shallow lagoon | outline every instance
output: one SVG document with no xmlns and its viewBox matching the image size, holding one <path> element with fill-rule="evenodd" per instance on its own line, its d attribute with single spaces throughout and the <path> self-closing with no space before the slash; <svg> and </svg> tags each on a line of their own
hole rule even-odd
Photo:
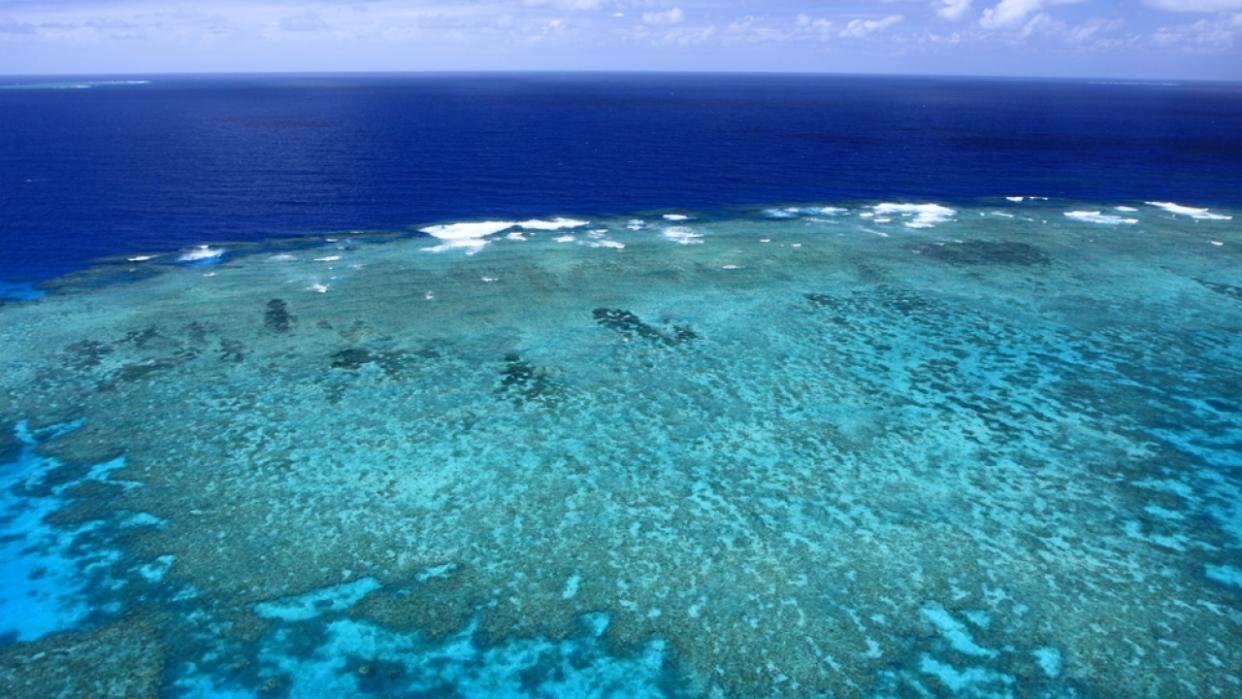
<svg viewBox="0 0 1242 699">
<path fill-rule="evenodd" d="M 128 696 L 560 695 L 687 696 L 1232 696 L 1242 691 L 1242 475 L 1242 236 L 1231 211 L 999 198 L 978 207 L 794 206 L 708 217 L 685 212 L 428 228 L 438 238 L 399 236 L 381 243 L 342 238 L 270 250 L 217 246 L 111 264 L 98 278 L 129 283 L 67 283 L 50 296 L 0 307 L 4 558 L 0 605 L 0 684 L 11 695 L 95 694 L 110 687 Z"/>
</svg>

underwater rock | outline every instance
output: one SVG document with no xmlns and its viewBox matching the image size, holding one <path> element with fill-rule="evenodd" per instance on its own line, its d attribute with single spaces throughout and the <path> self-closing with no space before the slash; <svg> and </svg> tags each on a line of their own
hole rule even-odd
<svg viewBox="0 0 1242 699">
<path fill-rule="evenodd" d="M 84 340 L 68 345 L 65 349 L 66 358 L 64 363 L 68 368 L 83 369 L 98 366 L 106 356 L 113 352 L 112 348 L 100 342 L 92 340 Z"/>
<path fill-rule="evenodd" d="M 141 349 L 151 349 L 153 345 L 157 346 L 175 346 L 178 344 L 169 338 L 164 337 L 155 327 L 148 327 L 141 330 L 129 331 L 119 343 L 130 343 Z"/>
<path fill-rule="evenodd" d="M 332 362 L 331 364 L 332 368 L 351 370 L 356 370 L 365 364 L 375 361 L 370 352 L 367 350 L 359 348 L 349 348 L 336 352 L 331 356 Z"/>
<path fill-rule="evenodd" d="M 363 348 L 353 347 L 338 351 L 331 356 L 331 368 L 354 371 L 360 369 L 364 365 L 373 363 L 380 367 L 389 377 L 395 377 L 411 367 L 418 359 L 437 358 L 439 353 L 431 349 L 424 349 L 413 352 L 397 349 L 391 350 L 373 351 Z"/>
<path fill-rule="evenodd" d="M 296 321 L 296 317 L 290 313 L 286 302 L 280 299 L 272 299 L 267 303 L 264 318 L 264 325 L 270 330 L 280 333 L 285 333 L 290 331 Z"/>
<path fill-rule="evenodd" d="M 245 356 L 245 345 L 240 341 L 224 339 L 222 337 L 219 349 L 221 361 L 236 363 L 244 362 Z"/>
<path fill-rule="evenodd" d="M 916 250 L 924 256 L 953 264 L 966 265 L 1016 265 L 1021 266 L 1044 265 L 1051 263 L 1050 257 L 1040 249 L 1030 244 L 1012 241 L 968 241 L 960 243 L 922 246 Z"/>
<path fill-rule="evenodd" d="M 1235 286 L 1227 284 L 1207 281 L 1200 279 L 1196 279 L 1197 282 L 1206 288 L 1216 293 L 1227 296 L 1242 302 L 1242 287 Z"/>
<path fill-rule="evenodd" d="M 546 370 L 538 368 L 523 359 L 516 353 L 508 353 L 505 358 L 505 366 L 501 369 L 502 379 L 497 393 L 512 395 L 516 403 L 531 402 L 549 402 L 557 400 L 561 395 L 561 387 L 551 380 Z"/>
<path fill-rule="evenodd" d="M 845 324 L 847 315 L 856 314 L 865 315 L 880 310 L 889 310 L 904 316 L 914 316 L 934 311 L 934 306 L 917 293 L 897 287 L 887 286 L 878 286 L 871 292 L 854 292 L 845 296 L 835 296 L 817 293 L 807 293 L 803 295 L 815 310 L 830 309 L 842 314 L 835 317 L 834 321 L 840 324 Z"/>
<path fill-rule="evenodd" d="M 698 334 L 686 326 L 675 326 L 671 334 L 666 333 L 656 327 L 644 322 L 635 313 L 622 309 L 596 308 L 593 312 L 593 316 L 598 324 L 618 332 L 628 339 L 635 337 L 651 340 L 669 346 L 673 346 L 699 338 Z"/>
<path fill-rule="evenodd" d="M 52 635 L 33 643 L 11 646 L 0 651 L 0 697 L 115 697 L 140 698 L 158 696 L 163 674 L 166 649 L 160 638 L 156 617 L 125 617 L 101 629 Z"/>
<path fill-rule="evenodd" d="M 14 425 L 10 423 L 0 420 L 0 465 L 13 463 L 20 457 L 23 447 L 22 443 L 17 439 Z"/>
</svg>

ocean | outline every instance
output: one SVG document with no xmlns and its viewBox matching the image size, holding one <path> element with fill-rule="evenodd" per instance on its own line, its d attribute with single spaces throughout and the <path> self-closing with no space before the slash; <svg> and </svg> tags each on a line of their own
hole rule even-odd
<svg viewBox="0 0 1242 699">
<path fill-rule="evenodd" d="M 1242 201 L 1242 85 L 792 76 L 532 75 L 120 77 L 0 81 L 0 685 L 5 696 L 345 697 L 1232 696 L 1242 690 Z"/>
<path fill-rule="evenodd" d="M 226 241 L 244 242 L 357 229 L 399 230 L 446 220 L 610 214 L 679 207 L 714 210 L 740 205 L 910 198 L 971 205 L 984 197 L 1027 193 L 1090 202 L 1165 200 L 1203 205 L 1242 205 L 1242 84 L 1122 84 L 1063 81 L 805 76 L 527 74 L 523 75 L 158 77 L 145 84 L 0 78 L 0 88 L 34 84 L 37 89 L 0 89 L 0 281 L 35 282 L 83 268 L 99 257 Z"/>
</svg>

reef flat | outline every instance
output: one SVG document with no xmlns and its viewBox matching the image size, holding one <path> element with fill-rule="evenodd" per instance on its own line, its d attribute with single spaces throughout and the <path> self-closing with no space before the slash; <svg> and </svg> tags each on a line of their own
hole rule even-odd
<svg viewBox="0 0 1242 699">
<path fill-rule="evenodd" d="M 205 246 L 176 254 L 135 254 L 102 275 L 128 283 L 63 283 L 53 294 L 0 307 L 0 523 L 4 548 L 0 617 L 0 687 L 6 696 L 326 696 L 453 694 L 468 696 L 1238 696 L 1242 687 L 1242 231 L 1233 213 L 1164 202 L 1097 205 L 1014 196 L 970 207 L 923 203 L 842 203 L 703 215 L 693 212 L 441 224 L 379 243 L 339 237 L 288 251 Z"/>
</svg>

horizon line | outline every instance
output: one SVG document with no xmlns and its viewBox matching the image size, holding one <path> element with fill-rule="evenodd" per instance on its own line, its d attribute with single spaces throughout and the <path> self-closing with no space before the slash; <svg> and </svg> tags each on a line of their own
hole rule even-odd
<svg viewBox="0 0 1242 699">
<path fill-rule="evenodd" d="M 441 69 L 435 70 L 380 69 L 376 70 L 266 70 L 240 71 L 149 71 L 14 73 L 0 73 L 0 79 L 49 78 L 171 77 L 294 76 L 456 76 L 585 75 L 667 75 L 695 76 L 700 75 L 735 76 L 889 78 L 921 78 L 1032 81 L 1070 81 L 1168 85 L 1181 83 L 1242 84 L 1242 78 L 1222 79 L 1191 77 L 1161 78 L 1124 77 L 1103 75 L 1022 75 L 971 73 L 858 72 L 779 70 L 651 69 L 634 70 L 630 69 Z"/>
</svg>

